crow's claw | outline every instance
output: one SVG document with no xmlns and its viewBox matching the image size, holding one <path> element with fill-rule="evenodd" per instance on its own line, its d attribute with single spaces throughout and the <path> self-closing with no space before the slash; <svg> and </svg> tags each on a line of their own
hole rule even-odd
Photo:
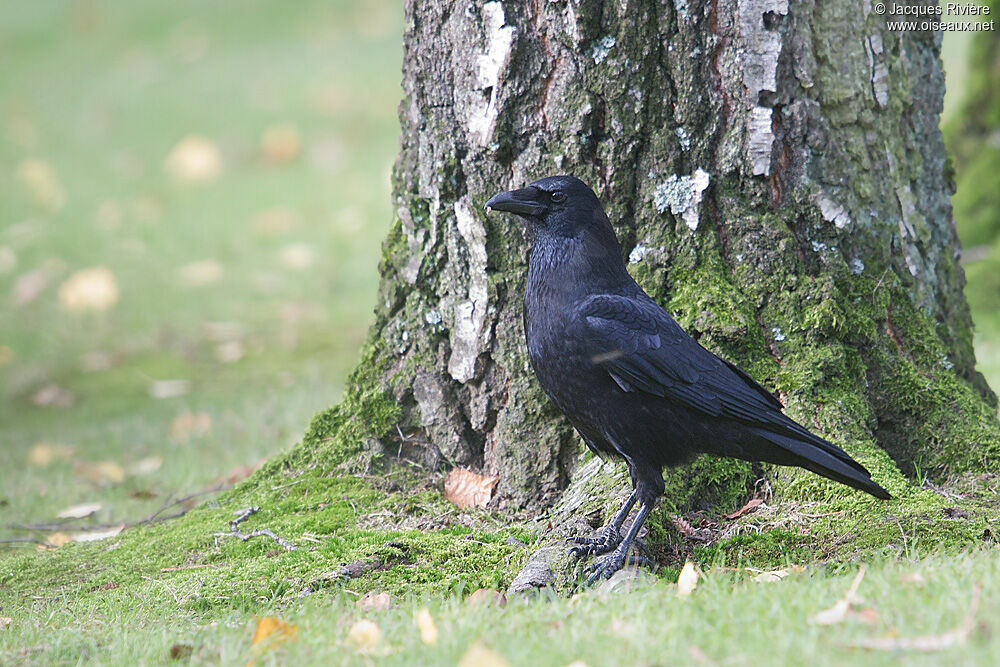
<svg viewBox="0 0 1000 667">
<path fill-rule="evenodd" d="M 613 553 L 597 560 L 585 568 L 584 572 L 590 575 L 583 586 L 588 587 L 600 579 L 608 579 L 621 569 L 626 564 L 654 568 L 654 564 L 650 559 L 630 553 L 626 558 L 624 553 L 617 550 Z"/>
<path fill-rule="evenodd" d="M 590 556 L 604 554 L 613 551 L 620 544 L 622 539 L 619 531 L 611 526 L 606 526 L 596 537 L 581 537 L 577 536 L 569 538 L 569 540 L 583 546 L 574 547 L 569 550 L 569 554 L 578 558 L 582 558 Z"/>
</svg>

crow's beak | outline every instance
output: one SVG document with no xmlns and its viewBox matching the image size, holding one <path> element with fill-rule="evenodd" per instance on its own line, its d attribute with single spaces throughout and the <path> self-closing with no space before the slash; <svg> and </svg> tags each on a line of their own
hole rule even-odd
<svg viewBox="0 0 1000 667">
<path fill-rule="evenodd" d="M 545 211 L 545 207 L 540 201 L 540 191 L 534 186 L 497 194 L 486 203 L 485 208 L 487 212 L 494 210 L 510 212 L 522 216 L 537 216 Z"/>
</svg>

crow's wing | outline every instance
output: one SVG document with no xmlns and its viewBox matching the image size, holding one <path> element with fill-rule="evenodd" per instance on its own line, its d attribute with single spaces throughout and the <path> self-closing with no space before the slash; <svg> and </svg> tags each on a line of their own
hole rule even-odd
<svg viewBox="0 0 1000 667">
<path fill-rule="evenodd" d="M 742 370 L 701 347 L 661 308 L 651 301 L 612 295 L 595 295 L 578 305 L 576 319 L 582 330 L 582 336 L 593 360 L 602 365 L 624 391 L 640 391 L 672 400 L 709 415 L 725 417 L 756 425 L 787 428 L 791 421 L 781 413 L 782 404 Z"/>
<path fill-rule="evenodd" d="M 781 403 L 743 371 L 700 346 L 661 308 L 650 300 L 611 295 L 595 295 L 583 301 L 575 311 L 576 332 L 594 363 L 602 365 L 622 390 L 628 392 L 639 391 L 679 403 L 704 414 L 737 421 L 771 444 L 770 448 L 753 451 L 754 458 L 789 465 L 798 465 L 882 498 L 890 495 L 871 480 L 869 472 L 840 448 L 813 433 L 783 414 Z"/>
</svg>

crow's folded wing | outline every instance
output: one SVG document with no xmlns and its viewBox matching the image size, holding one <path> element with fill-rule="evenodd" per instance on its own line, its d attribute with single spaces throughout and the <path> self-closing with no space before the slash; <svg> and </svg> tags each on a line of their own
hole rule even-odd
<svg viewBox="0 0 1000 667">
<path fill-rule="evenodd" d="M 585 300 L 576 309 L 574 321 L 577 327 L 573 334 L 593 362 L 602 366 L 624 392 L 642 392 L 681 404 L 706 415 L 737 421 L 772 446 L 759 445 L 749 458 L 801 466 L 884 499 L 890 495 L 871 480 L 869 472 L 837 446 L 821 438 L 783 414 L 781 403 L 742 370 L 706 350 L 684 332 L 672 318 L 651 300 L 609 295 L 596 295 Z M 747 455 L 723 450 L 716 453 L 738 456 Z"/>
<path fill-rule="evenodd" d="M 639 391 L 672 400 L 709 415 L 734 419 L 755 425 L 788 428 L 790 420 L 781 413 L 782 404 L 743 371 L 701 347 L 662 309 L 653 302 L 614 295 L 595 295 L 578 305 L 575 320 L 580 328 L 581 337 L 593 361 L 602 365 L 624 391 Z"/>
</svg>

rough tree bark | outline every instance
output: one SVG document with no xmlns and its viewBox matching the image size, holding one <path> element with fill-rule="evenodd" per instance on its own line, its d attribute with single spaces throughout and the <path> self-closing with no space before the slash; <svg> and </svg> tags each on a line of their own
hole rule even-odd
<svg viewBox="0 0 1000 667">
<path fill-rule="evenodd" d="M 866 2 L 840 3 L 789 0 L 538 0 L 530 1 L 408 0 L 403 73 L 402 142 L 392 185 L 396 219 L 384 246 L 376 320 L 344 411 L 373 402 L 351 398 L 387 391 L 392 408 L 367 440 L 367 450 L 395 454 L 401 447 L 432 462 L 499 474 L 496 502 L 519 506 L 552 501 L 570 484 L 581 458 L 581 442 L 543 397 L 529 370 L 520 316 L 527 248 L 522 230 L 505 216 L 486 217 L 481 206 L 491 194 L 555 173 L 572 173 L 593 185 L 605 204 L 635 276 L 702 344 L 739 364 L 786 399 L 790 413 L 863 460 L 891 490 L 916 470 L 936 476 L 994 466 L 1000 443 L 995 397 L 976 370 L 958 244 L 949 201 L 951 187 L 938 120 L 943 93 L 938 34 L 890 32 Z M 678 509 L 741 496 L 761 472 L 748 464 L 703 460 L 668 477 L 668 502 Z"/>
</svg>

